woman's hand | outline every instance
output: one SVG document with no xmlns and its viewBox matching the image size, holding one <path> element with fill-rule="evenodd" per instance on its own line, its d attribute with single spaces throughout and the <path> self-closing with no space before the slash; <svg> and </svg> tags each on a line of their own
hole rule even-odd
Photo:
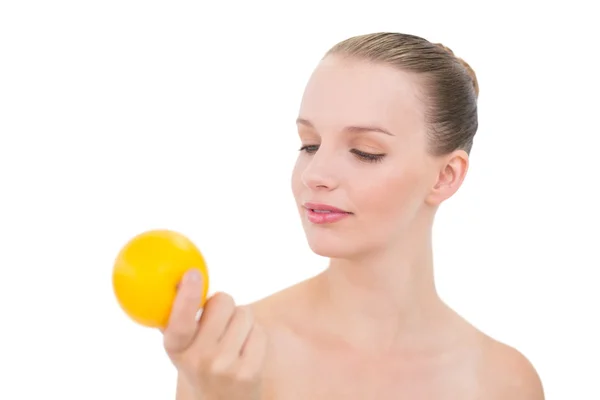
<svg viewBox="0 0 600 400">
<path fill-rule="evenodd" d="M 184 277 L 180 285 L 171 313 L 168 325 L 163 332 L 165 350 L 178 371 L 180 376 L 200 400 L 224 399 L 231 400 L 255 400 L 260 398 L 260 387 L 266 350 L 266 335 L 261 327 L 257 325 L 249 308 L 236 306 L 231 296 L 223 293 L 216 294 L 207 300 L 199 321 L 196 318 L 202 288 L 201 275 L 192 269 Z"/>
</svg>

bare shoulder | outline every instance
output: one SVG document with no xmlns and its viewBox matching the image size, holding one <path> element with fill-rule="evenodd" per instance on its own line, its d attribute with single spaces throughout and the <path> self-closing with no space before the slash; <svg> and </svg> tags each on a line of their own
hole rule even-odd
<svg viewBox="0 0 600 400">
<path fill-rule="evenodd" d="M 306 280 L 265 297 L 247 305 L 252 311 L 257 321 L 268 328 L 283 324 L 287 321 L 294 319 L 294 314 L 303 308 L 298 306 L 307 298 L 303 295 L 310 280 Z"/>
<path fill-rule="evenodd" d="M 528 358 L 515 348 L 491 338 L 486 338 L 485 341 L 483 376 L 484 387 L 486 392 L 494 393 L 498 399 L 525 400 L 544 400 L 545 396 L 540 376 Z"/>
</svg>

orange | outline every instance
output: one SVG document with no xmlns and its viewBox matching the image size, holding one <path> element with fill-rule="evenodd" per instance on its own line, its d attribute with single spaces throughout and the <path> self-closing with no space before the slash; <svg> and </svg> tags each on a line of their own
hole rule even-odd
<svg viewBox="0 0 600 400">
<path fill-rule="evenodd" d="M 203 290 L 198 308 L 202 308 L 206 299 L 209 283 L 207 267 L 203 255 L 195 245 L 186 237 L 180 233 L 168 230 L 152 230 L 140 234 L 131 239 L 120 251 L 114 263 L 112 278 L 114 293 L 120 306 L 127 315 L 136 322 L 146 327 L 159 328 L 166 327 L 174 300 L 177 292 L 177 287 L 186 271 L 193 268 L 198 269 L 202 275 Z"/>
</svg>

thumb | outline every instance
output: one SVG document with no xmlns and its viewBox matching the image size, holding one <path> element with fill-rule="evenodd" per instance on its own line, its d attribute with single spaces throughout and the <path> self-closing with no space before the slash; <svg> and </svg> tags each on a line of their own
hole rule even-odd
<svg viewBox="0 0 600 400">
<path fill-rule="evenodd" d="M 202 276 L 199 270 L 195 269 L 191 269 L 185 273 L 182 280 L 178 286 L 178 290 L 172 307 L 167 325 L 163 332 L 165 349 L 169 352 L 178 352 L 183 350 L 189 346 L 193 340 L 195 336 L 197 328 L 197 321 L 196 317 L 200 304 L 203 288 L 203 283 Z"/>
</svg>

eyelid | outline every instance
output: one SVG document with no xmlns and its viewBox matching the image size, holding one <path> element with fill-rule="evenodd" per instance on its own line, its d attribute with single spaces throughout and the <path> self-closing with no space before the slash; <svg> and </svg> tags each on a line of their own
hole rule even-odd
<svg viewBox="0 0 600 400">
<path fill-rule="evenodd" d="M 383 153 L 380 153 L 364 151 L 357 149 L 351 149 L 350 151 L 353 153 L 357 154 L 375 156 L 383 156 L 387 154 Z"/>
<path fill-rule="evenodd" d="M 357 156 L 363 161 L 372 162 L 380 162 L 387 155 L 384 153 L 370 153 L 361 151 L 356 149 L 352 149 L 351 152 Z"/>
<path fill-rule="evenodd" d="M 299 151 L 304 151 L 308 153 L 310 153 L 309 149 L 313 148 L 317 148 L 313 150 L 315 153 L 317 149 L 318 150 L 319 145 L 302 145 Z"/>
<path fill-rule="evenodd" d="M 366 152 L 356 149 L 351 149 L 350 153 L 354 154 L 360 161 L 365 162 L 373 163 L 382 161 L 386 154 L 384 153 L 374 153 Z M 319 145 L 303 145 L 298 151 L 303 151 L 309 154 L 313 154 L 318 151 Z"/>
</svg>

